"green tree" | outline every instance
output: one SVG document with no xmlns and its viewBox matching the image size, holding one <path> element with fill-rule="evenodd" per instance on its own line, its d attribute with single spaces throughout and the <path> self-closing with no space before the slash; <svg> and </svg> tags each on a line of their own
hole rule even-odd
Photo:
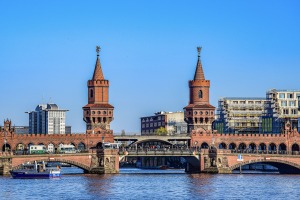
<svg viewBox="0 0 300 200">
<path fill-rule="evenodd" d="M 161 127 L 155 130 L 155 132 L 156 135 L 161 135 L 162 136 L 167 135 L 168 132 L 167 131 L 164 127 Z"/>
</svg>

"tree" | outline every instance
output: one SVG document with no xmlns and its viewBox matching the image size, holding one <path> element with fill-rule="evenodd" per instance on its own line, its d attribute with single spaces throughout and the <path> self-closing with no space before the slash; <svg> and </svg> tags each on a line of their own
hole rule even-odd
<svg viewBox="0 0 300 200">
<path fill-rule="evenodd" d="M 162 135 L 160 136 L 167 135 L 168 132 L 167 131 L 164 127 L 161 127 L 155 130 L 155 132 L 156 135 Z"/>
<path fill-rule="evenodd" d="M 121 132 L 121 136 L 125 136 L 125 130 L 122 130 Z"/>
</svg>

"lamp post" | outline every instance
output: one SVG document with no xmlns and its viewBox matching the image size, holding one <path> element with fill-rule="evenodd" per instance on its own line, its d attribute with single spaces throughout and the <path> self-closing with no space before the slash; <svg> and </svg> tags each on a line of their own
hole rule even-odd
<svg viewBox="0 0 300 200">
<path fill-rule="evenodd" d="M 102 136 L 102 147 L 104 150 L 104 138 L 106 137 Z"/>
<path fill-rule="evenodd" d="M 6 152 L 6 148 L 7 140 L 6 141 L 7 132 L 5 130 L 4 135 L 4 149 L 5 147 L 4 152 Z"/>
</svg>

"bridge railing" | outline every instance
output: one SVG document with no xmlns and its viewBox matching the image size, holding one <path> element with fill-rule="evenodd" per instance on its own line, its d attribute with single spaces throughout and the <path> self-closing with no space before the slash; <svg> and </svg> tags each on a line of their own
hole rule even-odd
<svg viewBox="0 0 300 200">
<path fill-rule="evenodd" d="M 200 153 L 201 150 L 200 149 L 192 148 L 161 148 L 157 149 L 149 148 L 123 148 L 119 150 L 119 154 L 122 155 L 194 155 Z"/>
<path fill-rule="evenodd" d="M 244 154 L 285 154 L 300 155 L 298 151 L 296 153 L 295 151 L 289 152 L 285 150 L 257 150 L 248 149 L 244 150 L 231 150 L 231 153 Z"/>
</svg>

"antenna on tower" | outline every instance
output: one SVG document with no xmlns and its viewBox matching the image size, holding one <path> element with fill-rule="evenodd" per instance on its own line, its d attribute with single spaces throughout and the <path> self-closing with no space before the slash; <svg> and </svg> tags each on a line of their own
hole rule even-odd
<svg viewBox="0 0 300 200">
<path fill-rule="evenodd" d="M 51 103 L 52 99 L 50 96 L 49 101 L 50 105 L 52 102 Z"/>
</svg>

